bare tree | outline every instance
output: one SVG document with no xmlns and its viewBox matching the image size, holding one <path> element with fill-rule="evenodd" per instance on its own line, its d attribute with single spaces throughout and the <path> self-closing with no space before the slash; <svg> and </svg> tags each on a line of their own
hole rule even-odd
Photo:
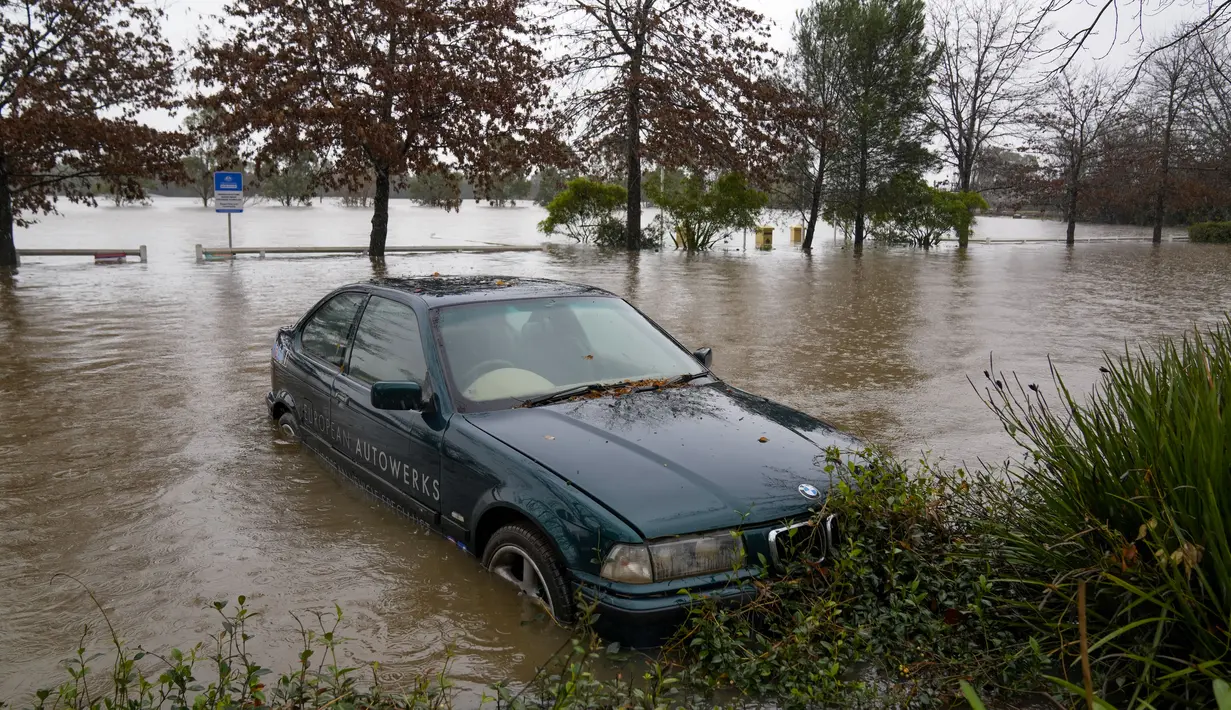
<svg viewBox="0 0 1231 710">
<path fill-rule="evenodd" d="M 1105 46 L 1108 54 L 1117 43 L 1134 41 L 1144 45 L 1147 20 L 1176 5 L 1195 8 L 1199 19 L 1187 25 L 1167 42 L 1155 47 L 1143 55 L 1137 65 L 1139 71 L 1154 54 L 1199 36 L 1220 37 L 1223 44 L 1231 27 L 1231 0 L 1095 0 L 1082 3 L 1077 0 L 1045 0 L 1036 6 L 1026 22 L 1033 32 L 1038 30 L 1057 14 L 1072 7 L 1087 6 L 1094 8 L 1094 16 L 1088 23 L 1060 30 L 1058 41 L 1042 48 L 1042 56 L 1058 61 L 1054 73 L 1068 69 L 1078 55 L 1102 29 L 1109 40 Z M 1127 36 L 1121 39 L 1121 32 L 1125 17 L 1129 20 Z"/>
<path fill-rule="evenodd" d="M 1201 136 L 1200 145 L 1208 161 L 1215 165 L 1220 165 L 1224 177 L 1231 180 L 1231 47 L 1224 36 L 1219 37 L 1201 33 L 1195 38 L 1196 50 L 1193 60 L 1198 64 L 1199 84 L 1194 97 L 1191 119 L 1196 133 Z"/>
<path fill-rule="evenodd" d="M 306 3 L 281 0 L 236 0 L 226 5 L 222 26 L 230 32 L 220 42 L 202 38 L 194 51 L 199 64 L 192 73 L 201 90 L 191 103 L 216 115 L 224 133 L 233 136 L 246 133 L 259 137 L 255 165 L 294 157 L 308 150 L 330 162 L 334 181 L 355 188 L 370 177 L 375 184 L 369 255 L 375 260 L 384 257 L 392 184 L 408 174 L 444 173 L 459 169 L 479 183 L 539 154 L 537 148 L 551 144 L 542 121 L 547 92 L 539 53 L 532 41 L 539 31 L 524 19 L 525 0 L 315 0 Z"/>
<path fill-rule="evenodd" d="M 145 198 L 144 177 L 175 179 L 186 142 L 179 134 L 161 132 L 136 122 L 137 113 L 175 107 L 173 51 L 161 36 L 162 11 L 136 0 L 0 0 L 0 268 L 16 266 L 17 257 L 13 236 L 14 227 L 32 223 L 31 213 L 51 212 L 58 197 L 95 205 L 92 183 L 107 182 L 120 200 Z"/>
<path fill-rule="evenodd" d="M 1171 171 L 1176 132 L 1183 113 L 1189 110 L 1190 100 L 1200 87 L 1197 60 L 1199 49 L 1194 41 L 1186 41 L 1179 43 L 1170 43 L 1168 48 L 1153 54 L 1143 67 L 1143 80 L 1140 90 L 1140 108 L 1146 123 L 1152 130 L 1158 145 L 1157 181 L 1153 209 L 1153 242 L 1160 243 L 1167 201 L 1171 188 Z"/>
<path fill-rule="evenodd" d="M 1070 245 L 1074 244 L 1079 193 L 1092 162 L 1097 159 L 1100 144 L 1120 120 L 1125 91 L 1121 82 L 1101 68 L 1084 71 L 1065 69 L 1052 79 L 1043 105 L 1029 119 L 1034 131 L 1031 141 L 1032 147 L 1050 161 L 1049 171 L 1057 175 L 1063 186 L 1062 211 L 1067 221 L 1066 242 Z"/>
<path fill-rule="evenodd" d="M 931 6 L 931 30 L 933 43 L 939 47 L 940 57 L 930 101 L 930 114 L 945 142 L 945 160 L 957 172 L 959 190 L 969 192 L 973 173 L 984 147 L 1019 126 L 1025 111 L 1039 94 L 1037 81 L 1022 77 L 1038 44 L 1040 33 L 1024 23 L 1030 9 L 1019 0 L 943 0 Z"/>
<path fill-rule="evenodd" d="M 794 133 L 797 138 L 797 153 L 786 165 L 791 174 L 786 176 L 786 184 L 806 224 L 802 250 L 811 249 L 823 202 L 827 169 L 837 147 L 838 132 L 837 128 L 843 99 L 845 30 L 841 9 L 836 3 L 813 2 L 809 7 L 797 13 L 793 34 L 795 42 L 793 83 L 808 110 L 802 115 L 802 129 Z"/>
<path fill-rule="evenodd" d="M 776 83 L 770 79 L 773 57 L 765 41 L 768 29 L 762 16 L 730 0 L 547 0 L 555 40 L 562 44 L 559 66 L 566 80 L 562 87 L 566 114 L 578 127 L 578 149 L 583 158 L 619 164 L 627 185 L 626 246 L 637 249 L 641 242 L 642 164 L 648 155 L 663 166 L 746 168 L 748 155 L 772 146 L 781 149 L 773 138 Z"/>
</svg>

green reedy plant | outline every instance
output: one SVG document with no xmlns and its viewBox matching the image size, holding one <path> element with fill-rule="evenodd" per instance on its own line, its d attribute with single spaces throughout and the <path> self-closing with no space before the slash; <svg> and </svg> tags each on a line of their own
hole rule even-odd
<svg viewBox="0 0 1231 710">
<path fill-rule="evenodd" d="M 1032 583 L 1038 587 L 1035 625 L 1054 629 L 1048 652 L 1056 655 L 1069 687 L 1076 671 L 1076 589 L 1083 581 L 1089 585 L 1089 653 L 1099 695 L 1119 708 L 1195 707 L 1209 702 L 1210 683 L 1201 679 L 1225 674 L 1231 639 L 1231 424 L 1231 323 L 1231 319 L 1206 332 L 1163 341 L 1155 348 L 1105 357 L 1104 377 L 1087 400 L 1079 401 L 1053 369 L 1062 406 L 1053 408 L 1036 384 L 1025 385 L 989 374 L 984 400 L 1027 454 L 1013 470 L 1015 493 L 1003 502 L 1014 514 L 1003 534 L 1008 561 L 1032 571 Z"/>
</svg>

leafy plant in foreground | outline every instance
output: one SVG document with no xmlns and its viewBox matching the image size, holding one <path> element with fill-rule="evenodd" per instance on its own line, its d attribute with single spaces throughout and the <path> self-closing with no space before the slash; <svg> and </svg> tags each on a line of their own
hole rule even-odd
<svg viewBox="0 0 1231 710">
<path fill-rule="evenodd" d="M 761 580 L 758 598 L 739 608 L 701 607 L 668 649 L 691 682 L 759 697 L 776 698 L 788 706 L 942 707 L 956 699 L 960 679 L 969 679 L 986 692 L 1020 694 L 1038 688 L 1047 660 L 1008 600 L 1027 588 L 1019 585 L 992 590 L 1003 561 L 995 539 L 985 532 L 999 515 L 988 504 L 985 489 L 1001 485 L 993 479 L 959 470 L 947 472 L 924 461 L 916 472 L 884 453 L 868 451 L 844 462 L 832 451 L 828 469 L 839 479 L 819 516 L 836 514 L 841 522 L 842 540 L 828 560 L 800 554 L 782 577 Z"/>
</svg>

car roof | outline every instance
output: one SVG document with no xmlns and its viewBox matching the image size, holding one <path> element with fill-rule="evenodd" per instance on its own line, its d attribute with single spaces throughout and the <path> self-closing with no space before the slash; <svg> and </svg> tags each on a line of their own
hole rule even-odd
<svg viewBox="0 0 1231 710">
<path fill-rule="evenodd" d="M 429 309 L 462 303 L 483 302 L 549 297 L 584 296 L 616 297 L 611 292 L 588 285 L 546 279 L 509 276 L 484 275 L 472 276 L 386 277 L 369 280 L 368 285 L 411 293 L 424 299 Z"/>
</svg>

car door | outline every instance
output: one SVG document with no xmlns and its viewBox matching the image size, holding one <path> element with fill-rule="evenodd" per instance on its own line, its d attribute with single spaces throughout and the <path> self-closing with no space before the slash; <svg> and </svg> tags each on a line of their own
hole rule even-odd
<svg viewBox="0 0 1231 710">
<path fill-rule="evenodd" d="M 410 512 L 437 526 L 440 507 L 440 432 L 427 425 L 422 412 L 375 409 L 371 402 L 371 388 L 374 383 L 415 381 L 421 385 L 426 395 L 430 389 L 419 322 L 412 306 L 374 294 L 362 312 L 344 370 L 333 382 L 332 418 L 341 435 L 343 452 L 355 469 L 364 474 L 374 487 L 384 491 L 396 503 L 408 505 Z"/>
<path fill-rule="evenodd" d="M 330 417 L 330 403 L 334 379 L 345 361 L 347 346 L 354 323 L 360 307 L 366 298 L 366 294 L 359 292 L 343 292 L 322 303 L 305 321 L 296 335 L 296 342 L 286 355 L 286 365 L 296 384 L 288 388 L 295 401 L 296 416 L 305 441 L 312 445 L 327 447 L 335 446 Z"/>
</svg>

